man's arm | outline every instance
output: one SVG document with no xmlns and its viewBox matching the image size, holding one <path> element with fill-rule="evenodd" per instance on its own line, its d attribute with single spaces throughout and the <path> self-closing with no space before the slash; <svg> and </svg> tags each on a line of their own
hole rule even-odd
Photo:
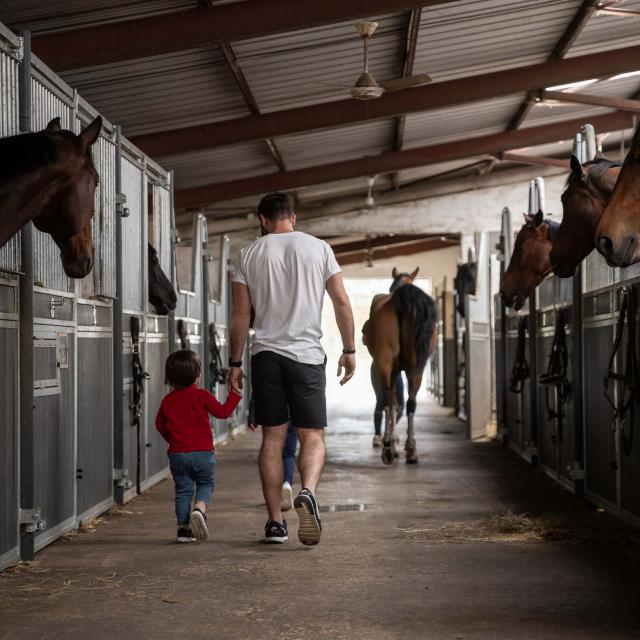
<svg viewBox="0 0 640 640">
<path fill-rule="evenodd" d="M 355 350 L 355 328 L 353 314 L 350 302 L 344 286 L 344 282 L 342 273 L 338 273 L 329 278 L 326 284 L 326 289 L 333 303 L 336 322 L 342 338 L 343 348 L 348 351 Z M 338 376 L 341 375 L 344 367 L 345 372 L 340 384 L 342 385 L 349 381 L 353 376 L 355 372 L 355 355 L 342 353 L 339 361 Z"/>
<path fill-rule="evenodd" d="M 247 286 L 241 283 L 233 282 L 233 306 L 230 333 L 230 356 L 232 361 L 241 361 L 250 325 L 250 318 L 251 300 L 249 290 Z M 229 374 L 229 382 L 231 386 L 239 391 L 243 389 L 243 372 L 241 368 L 231 367 Z"/>
</svg>

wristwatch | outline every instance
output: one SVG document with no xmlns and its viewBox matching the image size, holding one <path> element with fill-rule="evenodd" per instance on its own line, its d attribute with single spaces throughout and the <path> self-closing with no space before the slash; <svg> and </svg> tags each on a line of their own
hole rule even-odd
<svg viewBox="0 0 640 640">
<path fill-rule="evenodd" d="M 230 356 L 228 363 L 229 363 L 229 367 L 240 368 L 242 367 L 242 360 L 238 361 L 233 361 L 233 360 Z"/>
<path fill-rule="evenodd" d="M 356 349 L 355 348 L 350 350 L 348 349 L 344 349 L 343 347 L 342 353 L 346 355 L 352 355 L 356 353 Z"/>
</svg>

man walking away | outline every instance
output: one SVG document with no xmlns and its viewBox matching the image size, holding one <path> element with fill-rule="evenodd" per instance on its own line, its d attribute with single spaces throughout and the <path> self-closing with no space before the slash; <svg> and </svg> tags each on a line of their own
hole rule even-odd
<svg viewBox="0 0 640 640">
<path fill-rule="evenodd" d="M 296 218 L 291 197 L 284 193 L 270 193 L 260 201 L 257 212 L 266 235 L 242 250 L 233 284 L 234 301 L 231 325 L 229 379 L 232 385 L 242 389 L 242 356 L 249 327 L 251 305 L 255 311 L 251 374 L 255 408 L 255 423 L 262 425 L 262 444 L 259 457 L 259 469 L 269 518 L 265 528 L 265 541 L 280 543 L 288 539 L 287 524 L 282 515 L 281 496 L 283 473 L 282 453 L 290 418 L 297 430 L 300 442 L 298 465 L 303 488 L 294 500 L 294 507 L 300 519 L 298 537 L 303 544 L 312 545 L 319 543 L 322 530 L 317 500 L 315 496 L 325 461 L 324 428 L 327 423 L 325 390 L 326 382 L 325 371 L 326 357 L 321 346 L 321 313 L 325 289 L 332 300 L 336 319 L 343 343 L 343 351 L 339 361 L 338 375 L 344 374 L 340 384 L 346 383 L 355 373 L 354 319 L 349 299 L 345 290 L 341 270 L 329 245 L 321 240 L 294 230 Z"/>
</svg>

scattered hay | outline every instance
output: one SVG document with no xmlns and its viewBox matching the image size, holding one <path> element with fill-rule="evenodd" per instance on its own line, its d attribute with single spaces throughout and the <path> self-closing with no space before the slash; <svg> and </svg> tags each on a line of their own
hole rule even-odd
<svg viewBox="0 0 640 640">
<path fill-rule="evenodd" d="M 588 521 L 584 518 L 547 514 L 537 517 L 507 511 L 481 520 L 462 522 L 448 522 L 436 527 L 424 528 L 402 528 L 403 533 L 412 540 L 437 543 L 491 542 L 514 543 L 527 543 L 554 542 L 576 544 L 640 544 L 640 536 L 635 530 L 621 523 L 609 519 L 603 523 Z"/>
</svg>

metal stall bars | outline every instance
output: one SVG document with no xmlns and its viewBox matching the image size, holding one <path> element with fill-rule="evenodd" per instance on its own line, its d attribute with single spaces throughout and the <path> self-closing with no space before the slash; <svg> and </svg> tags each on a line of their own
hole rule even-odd
<svg viewBox="0 0 640 640">
<path fill-rule="evenodd" d="M 580 396 L 580 380 L 573 377 L 572 362 L 581 339 L 580 330 L 576 334 L 574 320 L 574 282 L 570 279 L 560 279 L 550 274 L 536 289 L 536 309 L 535 320 L 537 331 L 534 358 L 538 368 L 538 401 L 537 437 L 540 467 L 551 477 L 573 491 L 580 480 L 577 473 L 575 402 Z M 544 180 L 536 177 L 536 206 L 544 212 Z"/>
<path fill-rule="evenodd" d="M 19 364 L 19 312 L 18 303 L 19 299 L 18 276 L 21 271 L 21 256 L 20 233 L 0 250 L 0 365 L 6 374 L 0 376 L 0 571 L 20 559 L 20 529 L 19 520 L 20 498 L 20 467 L 18 442 L 20 437 L 19 384 L 18 368 Z M 20 39 L 0 24 L 0 138 L 19 133 L 18 107 L 19 103 L 19 62 L 23 55 Z"/>
<path fill-rule="evenodd" d="M 76 479 L 76 519 L 78 524 L 103 512 L 113 505 L 113 439 L 114 435 L 113 374 L 113 302 L 116 296 L 115 262 L 116 258 L 116 164 L 117 150 L 115 126 L 103 118 L 103 130 L 93 149 L 94 162 L 100 178 L 96 192 L 93 222 L 93 234 L 96 259 L 91 273 L 81 281 L 76 313 L 77 392 Z M 78 132 L 99 114 L 84 100 L 78 97 L 77 104 L 75 130 Z"/>
<path fill-rule="evenodd" d="M 477 272 L 475 294 L 465 296 L 465 330 L 464 334 L 466 362 L 466 373 L 465 377 L 467 414 L 467 437 L 471 439 L 487 436 L 487 428 L 492 418 L 491 367 L 491 311 L 490 236 L 488 232 L 476 233 L 477 259 Z"/>
</svg>

